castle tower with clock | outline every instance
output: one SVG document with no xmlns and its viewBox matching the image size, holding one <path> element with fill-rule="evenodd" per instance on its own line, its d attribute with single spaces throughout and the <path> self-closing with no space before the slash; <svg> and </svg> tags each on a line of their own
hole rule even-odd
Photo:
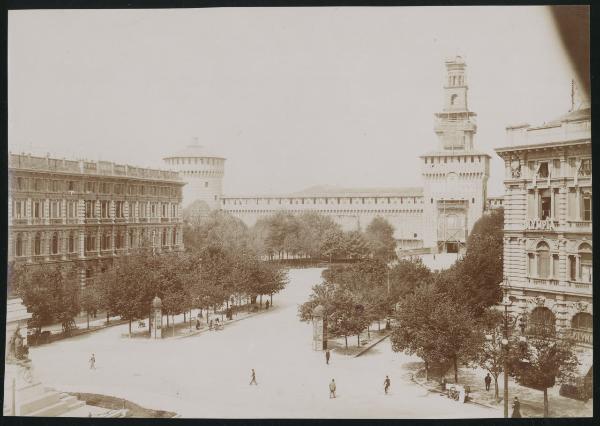
<svg viewBox="0 0 600 426">
<path fill-rule="evenodd" d="M 444 87 L 444 105 L 442 111 L 435 114 L 434 130 L 438 138 L 438 148 L 422 156 L 423 200 L 423 234 L 424 246 L 439 252 L 456 252 L 461 251 L 475 222 L 483 213 L 485 207 L 490 155 L 474 150 L 474 138 L 477 128 L 475 119 L 476 114 L 468 109 L 468 87 L 465 74 L 466 64 L 461 56 L 446 60 L 446 79 Z"/>
</svg>

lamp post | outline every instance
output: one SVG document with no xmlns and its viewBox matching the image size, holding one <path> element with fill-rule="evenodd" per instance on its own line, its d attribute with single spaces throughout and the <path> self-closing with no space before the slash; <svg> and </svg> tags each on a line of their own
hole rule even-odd
<svg viewBox="0 0 600 426">
<path fill-rule="evenodd" d="M 504 277 L 504 282 L 503 291 L 504 295 L 501 303 L 504 307 L 504 328 L 503 326 L 504 337 L 502 340 L 502 344 L 504 348 L 504 365 L 503 369 L 504 379 L 504 418 L 508 418 L 508 353 L 509 347 L 508 342 L 509 334 L 509 320 L 508 307 L 512 305 L 512 301 L 510 298 L 509 293 L 510 285 L 508 277 Z"/>
</svg>

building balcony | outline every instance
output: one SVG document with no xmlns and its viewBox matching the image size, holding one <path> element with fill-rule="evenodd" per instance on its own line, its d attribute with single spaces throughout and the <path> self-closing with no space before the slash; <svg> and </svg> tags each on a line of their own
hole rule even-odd
<svg viewBox="0 0 600 426">
<path fill-rule="evenodd" d="M 95 250 L 86 250 L 84 256 L 85 258 L 89 258 L 96 257 L 99 255 L 99 251 Z"/>
<path fill-rule="evenodd" d="M 161 219 L 161 223 L 168 223 L 170 222 L 170 218 L 166 217 L 162 217 Z"/>
<path fill-rule="evenodd" d="M 101 221 L 97 218 L 93 217 L 88 217 L 84 219 L 84 223 L 87 224 L 99 224 L 100 222 Z"/>
<path fill-rule="evenodd" d="M 77 218 L 67 218 L 66 220 L 66 224 L 73 225 L 73 224 L 77 224 L 79 223 L 79 219 Z"/>
<path fill-rule="evenodd" d="M 141 217 L 137 218 L 137 220 L 139 223 L 147 223 L 149 221 L 148 218 L 144 217 Z"/>
<path fill-rule="evenodd" d="M 114 222 L 113 218 L 112 218 L 104 217 L 106 218 L 101 218 L 100 221 L 101 224 L 112 224 Z"/>
<path fill-rule="evenodd" d="M 47 223 L 45 218 L 32 218 L 31 220 L 31 224 L 34 225 L 44 225 Z"/>
<path fill-rule="evenodd" d="M 99 255 L 103 257 L 111 257 L 113 254 L 113 250 L 111 247 L 110 249 L 106 249 L 100 250 L 100 251 Z"/>
<path fill-rule="evenodd" d="M 567 281 L 566 283 L 568 287 L 578 293 L 582 293 L 591 295 L 592 294 L 593 284 L 592 282 L 576 281 Z"/>
<path fill-rule="evenodd" d="M 534 278 L 530 277 L 529 276 L 528 281 L 531 287 L 540 287 L 548 289 L 558 289 L 559 285 L 559 281 L 557 279 L 543 278 Z"/>
<path fill-rule="evenodd" d="M 72 260 L 76 259 L 80 257 L 78 252 L 75 252 L 71 253 L 67 253 L 66 256 L 67 259 Z"/>
<path fill-rule="evenodd" d="M 114 222 L 118 224 L 122 224 L 127 223 L 127 218 L 123 217 L 116 217 L 114 220 Z"/>
<path fill-rule="evenodd" d="M 50 224 L 56 225 L 57 224 L 64 224 L 64 219 L 62 218 L 51 218 L 50 220 Z"/>
<path fill-rule="evenodd" d="M 26 218 L 13 218 L 12 221 L 13 226 L 25 225 L 29 224 L 29 220 Z"/>
<path fill-rule="evenodd" d="M 563 227 L 564 231 L 571 232 L 592 233 L 592 221 L 582 221 L 568 220 L 564 222 Z"/>
</svg>

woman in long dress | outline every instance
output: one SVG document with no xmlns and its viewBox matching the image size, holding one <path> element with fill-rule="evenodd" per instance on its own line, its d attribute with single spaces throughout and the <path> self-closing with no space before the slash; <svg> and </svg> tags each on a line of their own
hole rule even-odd
<svg viewBox="0 0 600 426">
<path fill-rule="evenodd" d="M 520 418 L 522 417 L 520 411 L 520 402 L 518 399 L 518 397 L 515 397 L 512 405 L 513 411 L 511 418 Z"/>
</svg>

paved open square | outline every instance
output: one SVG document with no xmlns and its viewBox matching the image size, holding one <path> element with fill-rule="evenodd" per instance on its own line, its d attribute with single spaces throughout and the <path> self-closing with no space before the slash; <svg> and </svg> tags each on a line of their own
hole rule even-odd
<svg viewBox="0 0 600 426">
<path fill-rule="evenodd" d="M 461 404 L 428 392 L 410 381 L 402 364 L 420 360 L 392 352 L 389 341 L 385 340 L 361 357 L 355 358 L 333 354 L 330 365 L 325 364 L 324 353 L 311 350 L 312 327 L 297 319 L 297 305 L 306 300 L 313 284 L 320 282 L 321 269 L 290 270 L 290 282 L 286 289 L 274 299 L 275 309 L 229 325 L 224 330 L 181 339 L 146 340 L 121 338 L 127 329 L 125 325 L 31 349 L 31 356 L 40 378 L 46 385 L 65 391 L 96 393 L 121 397 L 148 408 L 174 411 L 184 417 L 335 418 L 500 417 L 501 412 L 470 404 Z M 329 400 L 328 384 L 333 377 L 336 381 L 338 398 Z M 391 393 L 384 395 L 383 382 L 387 374 L 391 380 Z M 96 370 L 90 370 L 88 362 L 91 352 L 96 356 Z M 252 368 L 256 371 L 258 386 L 249 386 Z"/>
</svg>

